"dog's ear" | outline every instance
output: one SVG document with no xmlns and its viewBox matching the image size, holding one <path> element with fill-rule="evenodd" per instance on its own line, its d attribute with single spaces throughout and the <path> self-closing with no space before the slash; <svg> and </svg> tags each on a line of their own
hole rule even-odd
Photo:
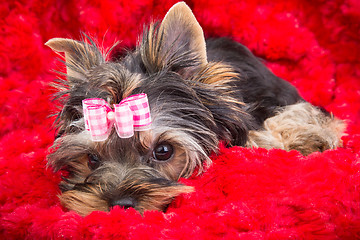
<svg viewBox="0 0 360 240">
<path fill-rule="evenodd" d="M 174 49 L 182 48 L 186 51 L 190 51 L 197 54 L 202 63 L 207 64 L 206 47 L 205 40 L 203 31 L 200 25 L 191 10 L 183 1 L 172 6 L 166 15 L 163 20 L 160 27 L 162 32 L 163 30 L 165 49 L 175 48 Z"/>
<path fill-rule="evenodd" d="M 63 108 L 59 113 L 57 119 L 58 137 L 66 133 L 78 131 L 82 129 L 82 124 L 80 128 L 77 122 L 82 116 L 82 101 L 87 95 L 89 89 L 88 86 L 88 81 L 89 71 L 95 67 L 105 62 L 105 58 L 92 40 L 85 35 L 83 41 L 78 41 L 70 39 L 60 38 L 53 38 L 44 44 L 56 52 L 61 53 L 65 53 L 65 62 L 67 74 L 66 73 L 67 82 L 59 84 L 54 84 L 55 87 L 58 87 L 59 91 L 55 96 L 56 99 L 60 99 L 66 95 L 70 96 L 65 98 L 64 97 Z"/>
<path fill-rule="evenodd" d="M 184 69 L 185 68 L 189 69 L 207 64 L 206 45 L 203 30 L 189 7 L 184 2 L 180 2 L 170 8 L 160 25 L 151 25 L 149 30 L 144 34 L 142 44 L 142 58 L 146 66 L 149 71 L 157 71 L 166 68 L 170 68 L 175 71 Z"/>
<path fill-rule="evenodd" d="M 68 78 L 80 79 L 84 80 L 86 73 L 92 68 L 105 62 L 104 57 L 93 41 L 88 38 L 90 40 L 90 44 L 83 41 L 78 41 L 70 39 L 60 38 L 53 38 L 44 44 L 49 47 L 53 50 L 57 52 L 61 52 L 65 53 L 65 58 Z"/>
</svg>

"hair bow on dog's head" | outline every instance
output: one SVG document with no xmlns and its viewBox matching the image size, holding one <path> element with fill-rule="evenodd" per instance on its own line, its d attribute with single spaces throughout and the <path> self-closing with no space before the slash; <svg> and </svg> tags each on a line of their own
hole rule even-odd
<svg viewBox="0 0 360 240">
<path fill-rule="evenodd" d="M 86 130 L 90 131 L 91 137 L 93 141 L 103 141 L 107 139 L 114 124 L 117 133 L 120 138 L 128 138 L 134 135 L 134 131 L 143 131 L 151 129 L 151 119 L 149 106 L 147 96 L 145 93 L 139 94 L 133 95 L 124 99 L 118 104 L 114 104 L 114 110 L 112 110 L 108 103 L 104 99 L 94 98 L 86 99 L 82 101 L 84 114 L 85 126 Z"/>
</svg>

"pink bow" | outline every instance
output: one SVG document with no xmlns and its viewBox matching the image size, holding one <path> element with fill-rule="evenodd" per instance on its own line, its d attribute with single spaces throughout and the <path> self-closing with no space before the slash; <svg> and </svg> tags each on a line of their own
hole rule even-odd
<svg viewBox="0 0 360 240">
<path fill-rule="evenodd" d="M 147 96 L 145 93 L 139 94 L 133 95 L 124 99 L 118 104 L 114 104 L 114 110 L 112 110 L 109 104 L 104 99 L 94 98 L 86 99 L 82 101 L 84 114 L 85 126 L 86 130 L 90 131 L 91 137 L 93 141 L 103 141 L 107 139 L 111 131 L 112 126 L 115 125 L 116 132 L 120 138 L 128 138 L 134 135 L 134 131 L 143 131 L 151 129 L 151 119 L 149 106 Z"/>
</svg>

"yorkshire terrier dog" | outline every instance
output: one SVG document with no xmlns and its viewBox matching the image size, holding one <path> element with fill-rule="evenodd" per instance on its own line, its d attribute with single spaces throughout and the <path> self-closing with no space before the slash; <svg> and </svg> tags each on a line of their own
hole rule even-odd
<svg viewBox="0 0 360 240">
<path fill-rule="evenodd" d="M 109 58 L 110 51 L 103 52 L 91 38 L 84 35 L 82 41 L 59 38 L 50 39 L 46 44 L 55 51 L 65 53 L 66 73 L 58 85 L 58 97 L 63 103 L 62 109 L 57 116 L 57 136 L 48 158 L 48 164 L 56 171 L 62 170 L 66 172 L 60 185 L 61 192 L 60 201 L 63 206 L 84 216 L 95 210 L 108 211 L 115 206 L 136 209 L 141 213 L 147 210 L 165 211 L 175 196 L 193 191 L 192 187 L 178 183 L 179 178 L 186 178 L 196 173 L 200 174 L 211 162 L 209 155 L 217 152 L 220 141 L 227 146 L 236 145 L 250 147 L 278 148 L 286 150 L 297 150 L 306 155 L 316 151 L 322 151 L 340 146 L 344 124 L 325 110 L 313 106 L 304 100 L 293 86 L 286 81 L 275 76 L 244 46 L 227 38 L 209 39 L 205 40 L 203 31 L 189 7 L 182 2 L 174 5 L 168 12 L 162 22 L 154 22 L 145 29 L 138 45 L 134 50 L 116 58 Z"/>
</svg>

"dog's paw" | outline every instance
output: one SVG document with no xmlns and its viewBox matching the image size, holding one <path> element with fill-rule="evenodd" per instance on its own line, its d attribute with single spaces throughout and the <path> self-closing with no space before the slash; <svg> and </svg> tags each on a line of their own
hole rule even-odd
<svg viewBox="0 0 360 240">
<path fill-rule="evenodd" d="M 332 115 L 321 110 L 311 105 L 310 103 L 303 102 L 281 108 L 275 116 L 267 119 L 264 123 L 263 129 L 256 131 L 250 131 L 247 143 L 248 147 L 278 148 L 288 150 L 297 150 L 304 155 L 307 155 L 313 152 L 320 151 L 320 152 L 342 146 L 342 142 L 341 137 L 343 136 L 346 125 L 343 120 L 338 119 Z"/>
</svg>

